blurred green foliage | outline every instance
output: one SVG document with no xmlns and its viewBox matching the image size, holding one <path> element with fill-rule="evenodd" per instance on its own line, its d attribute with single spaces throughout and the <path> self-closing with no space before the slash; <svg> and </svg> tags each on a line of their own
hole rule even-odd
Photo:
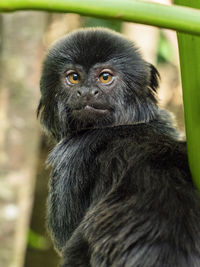
<svg viewBox="0 0 200 267">
<path fill-rule="evenodd" d="M 32 248 L 40 250 L 45 250 L 49 249 L 50 245 L 49 241 L 43 236 L 37 233 L 31 229 L 29 229 L 28 235 L 28 239 L 27 243 L 30 248 Z"/>
<path fill-rule="evenodd" d="M 158 45 L 157 57 L 157 61 L 158 65 L 160 63 L 171 62 L 173 59 L 173 49 L 172 45 L 166 37 L 162 31 L 160 31 L 160 33 Z"/>
</svg>

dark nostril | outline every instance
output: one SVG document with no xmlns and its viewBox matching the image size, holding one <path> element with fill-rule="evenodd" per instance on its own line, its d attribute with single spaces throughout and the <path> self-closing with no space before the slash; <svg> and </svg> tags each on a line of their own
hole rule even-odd
<svg viewBox="0 0 200 267">
<path fill-rule="evenodd" d="M 92 92 L 93 95 L 96 96 L 99 94 L 99 90 L 98 89 L 94 89 Z"/>
<path fill-rule="evenodd" d="M 77 95 L 79 98 L 82 94 L 80 90 L 77 90 Z"/>
</svg>

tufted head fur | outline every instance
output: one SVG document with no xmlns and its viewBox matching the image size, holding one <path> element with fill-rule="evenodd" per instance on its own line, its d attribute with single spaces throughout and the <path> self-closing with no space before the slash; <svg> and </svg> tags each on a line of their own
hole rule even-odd
<svg viewBox="0 0 200 267">
<path fill-rule="evenodd" d="M 93 128 L 132 124 L 147 122 L 156 118 L 158 111 L 156 97 L 156 90 L 158 86 L 158 80 L 159 76 L 158 72 L 154 66 L 144 61 L 135 45 L 121 35 L 112 31 L 100 28 L 84 29 L 75 31 L 56 42 L 49 51 L 44 62 L 41 80 L 41 99 L 38 108 L 38 115 L 40 114 L 42 123 L 50 134 L 58 140 L 73 132 Z M 99 82 L 99 78 L 103 70 L 109 71 L 112 76 L 112 82 L 108 84 L 103 84 Z M 71 84 L 66 81 L 69 70 L 78 73 L 80 80 L 78 84 Z"/>
</svg>

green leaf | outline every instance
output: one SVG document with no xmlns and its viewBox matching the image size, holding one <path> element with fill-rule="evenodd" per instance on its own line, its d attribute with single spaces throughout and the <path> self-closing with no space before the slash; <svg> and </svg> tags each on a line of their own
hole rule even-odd
<svg viewBox="0 0 200 267">
<path fill-rule="evenodd" d="M 178 38 L 180 59 L 181 69 L 182 82 L 183 94 L 184 108 L 186 128 L 187 142 L 189 158 L 190 167 L 192 174 L 194 182 L 200 191 L 200 37 L 195 36 L 181 33 L 178 33 Z M 200 9 L 200 1 L 194 0 L 175 0 L 176 4 L 186 5 L 192 7 Z"/>
<path fill-rule="evenodd" d="M 20 0 L 0 0 L 0 11 L 9 12 L 19 10 L 39 10 L 76 13 L 87 16 L 91 16 L 108 19 L 115 19 L 129 21 L 157 26 L 195 34 L 200 35 L 200 12 L 197 10 L 173 5 L 171 6 L 142 1 L 140 0 L 83 0 Z M 200 0 L 194 0 L 198 2 Z"/>
</svg>

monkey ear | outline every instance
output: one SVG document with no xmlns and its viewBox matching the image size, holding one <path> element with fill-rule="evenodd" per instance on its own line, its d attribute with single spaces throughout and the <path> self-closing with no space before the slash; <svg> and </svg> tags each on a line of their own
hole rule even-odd
<svg viewBox="0 0 200 267">
<path fill-rule="evenodd" d="M 150 70 L 150 88 L 155 92 L 156 92 L 159 85 L 160 75 L 157 69 L 151 64 L 149 64 Z"/>
<path fill-rule="evenodd" d="M 44 130 L 46 134 L 52 136 L 55 140 L 59 141 L 61 136 L 61 132 L 58 125 L 56 120 L 55 119 L 54 112 L 51 110 L 50 105 L 47 104 L 47 107 L 44 103 L 43 99 L 41 98 L 36 112 L 37 118 L 39 118 Z"/>
</svg>

